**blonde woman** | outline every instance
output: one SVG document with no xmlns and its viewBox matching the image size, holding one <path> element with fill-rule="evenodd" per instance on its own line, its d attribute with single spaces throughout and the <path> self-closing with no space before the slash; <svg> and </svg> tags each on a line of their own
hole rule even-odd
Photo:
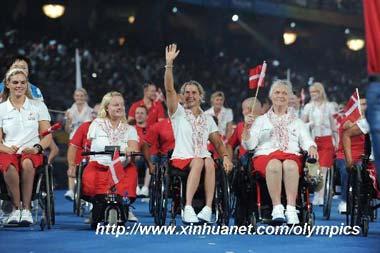
<svg viewBox="0 0 380 253">
<path fill-rule="evenodd" d="M 10 224 L 19 224 L 28 225 L 33 223 L 32 215 L 30 211 L 35 169 L 43 164 L 43 158 L 42 153 L 50 144 L 53 138 L 50 134 L 40 139 L 38 134 L 45 131 L 50 127 L 50 117 L 46 105 L 42 102 L 37 100 L 33 100 L 28 85 L 27 73 L 24 69 L 13 68 L 7 72 L 4 82 L 3 103 L 0 104 L 0 170 L 3 175 L 12 200 L 13 209 L 6 222 Z"/>
<path fill-rule="evenodd" d="M 225 97 L 224 93 L 220 91 L 216 91 L 218 92 L 214 92 L 211 96 L 211 103 L 212 107 L 209 109 L 205 111 L 205 113 L 214 116 L 218 119 L 218 129 L 223 139 L 228 139 L 232 134 L 232 128 L 233 114 L 232 109 L 224 107 Z"/>
<path fill-rule="evenodd" d="M 139 151 L 139 147 L 138 142 L 139 140 L 136 129 L 128 124 L 126 119 L 124 99 L 121 93 L 113 91 L 108 93 L 103 97 L 97 117 L 90 125 L 87 138 L 91 143 L 91 151 L 98 152 L 104 151 L 105 146 L 120 146 L 121 152 L 135 152 Z M 109 167 L 113 161 L 111 155 L 94 155 L 90 156 L 89 163 L 85 169 L 83 175 L 83 186 L 82 190 L 84 195 L 92 197 L 101 194 L 108 194 L 110 185 L 109 178 Z M 128 163 L 124 169 L 124 175 L 120 176 L 120 181 L 116 186 L 116 193 L 122 196 L 127 195 L 132 203 L 136 197 L 137 175 L 137 170 L 134 164 Z M 127 220 L 138 221 L 131 211 Z"/>
<path fill-rule="evenodd" d="M 259 173 L 265 176 L 268 189 L 272 202 L 273 207 L 272 214 L 272 220 L 279 222 L 284 222 L 286 218 L 288 224 L 299 224 L 296 208 L 296 201 L 298 189 L 299 178 L 299 174 L 302 170 L 302 157 L 300 153 L 301 149 L 307 151 L 311 157 L 318 158 L 316 145 L 312 139 L 305 124 L 296 114 L 294 108 L 289 107 L 289 99 L 293 94 L 291 84 L 285 80 L 278 80 L 272 84 L 269 95 L 273 105 L 268 112 L 261 116 L 256 116 L 251 114 L 245 115 L 245 123 L 242 138 L 244 147 L 248 150 L 255 150 L 253 161 L 253 167 Z M 284 182 L 287 204 L 284 216 L 284 207 L 281 202 L 281 194 L 282 182 Z"/>
<path fill-rule="evenodd" d="M 82 123 L 92 120 L 92 113 L 93 109 L 87 104 L 88 99 L 88 95 L 86 89 L 80 88 L 75 90 L 73 97 L 75 102 L 66 112 L 66 116 L 65 131 L 69 133 L 70 141 L 74 135 L 76 131 Z M 68 177 L 68 190 L 65 194 L 65 198 L 69 200 L 74 200 L 74 178 Z"/>
<path fill-rule="evenodd" d="M 329 102 L 327 98 L 323 84 L 317 82 L 312 84 L 309 89 L 311 100 L 305 107 L 302 116 L 302 118 L 309 128 L 312 137 L 315 141 L 318 147 L 319 161 L 324 177 L 323 182 L 325 181 L 327 170 L 333 166 L 335 150 L 338 143 L 337 141 L 338 135 L 334 118 L 335 110 L 334 104 Z M 313 205 L 323 205 L 324 199 L 323 201 L 324 186 L 322 189 L 314 194 Z"/>
</svg>

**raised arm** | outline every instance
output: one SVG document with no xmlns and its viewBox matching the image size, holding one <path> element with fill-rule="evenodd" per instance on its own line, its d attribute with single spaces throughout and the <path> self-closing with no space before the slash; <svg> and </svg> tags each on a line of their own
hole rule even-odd
<svg viewBox="0 0 380 253">
<path fill-rule="evenodd" d="M 178 104 L 178 99 L 176 91 L 175 92 L 173 73 L 173 64 L 174 60 L 178 55 L 180 51 L 178 50 L 177 52 L 177 48 L 176 44 L 172 44 L 166 47 L 166 60 L 165 71 L 164 82 L 165 86 L 166 96 L 167 105 L 169 113 L 170 116 L 176 112 Z"/>
</svg>

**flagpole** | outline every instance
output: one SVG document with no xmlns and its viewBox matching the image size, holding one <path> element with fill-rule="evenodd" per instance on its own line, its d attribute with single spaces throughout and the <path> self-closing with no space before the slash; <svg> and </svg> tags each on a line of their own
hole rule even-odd
<svg viewBox="0 0 380 253">
<path fill-rule="evenodd" d="M 361 107 L 360 101 L 360 97 L 359 93 L 358 88 L 356 88 L 356 92 L 358 99 L 358 107 L 361 118 L 363 117 Z"/>
<path fill-rule="evenodd" d="M 257 87 L 253 103 L 251 107 L 251 114 L 252 114 L 256 104 L 258 94 L 260 87 L 261 86 L 264 79 L 263 75 L 265 74 L 266 70 L 266 63 L 264 60 L 260 74 L 258 83 L 258 87 Z"/>
</svg>

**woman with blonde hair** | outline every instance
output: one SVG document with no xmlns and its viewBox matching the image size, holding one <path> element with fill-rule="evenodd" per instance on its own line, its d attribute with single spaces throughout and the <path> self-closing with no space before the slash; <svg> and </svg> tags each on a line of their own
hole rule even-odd
<svg viewBox="0 0 380 253">
<path fill-rule="evenodd" d="M 43 102 L 32 99 L 28 85 L 28 80 L 27 73 L 24 69 L 12 68 L 6 73 L 6 77 L 4 81 L 5 86 L 3 94 L 3 103 L 0 104 L 0 172 L 3 173 L 5 182 L 12 200 L 13 209 L 6 222 L 9 224 L 18 224 L 29 225 L 33 223 L 32 215 L 30 211 L 35 169 L 43 164 L 43 158 L 42 153 L 50 144 L 53 138 L 50 134 L 40 139 L 39 134 L 49 129 L 50 125 L 50 116 L 46 106 Z"/>
<path fill-rule="evenodd" d="M 87 137 L 91 144 L 91 151 L 98 152 L 104 151 L 106 146 L 119 146 L 121 152 L 138 152 L 139 148 L 138 141 L 139 141 L 136 129 L 127 123 L 124 100 L 122 94 L 115 91 L 108 93 L 103 97 L 97 117 L 90 125 Z M 108 170 L 112 163 L 112 157 L 109 155 L 91 155 L 89 161 L 89 163 L 85 169 L 83 175 L 83 195 L 91 197 L 98 195 L 107 194 L 109 191 L 110 179 Z M 137 175 L 137 170 L 134 164 L 128 163 L 124 169 L 123 175 L 119 175 L 120 181 L 116 186 L 116 193 L 123 197 L 127 196 L 132 203 L 136 197 Z M 137 221 L 137 219 L 130 210 L 128 220 L 133 221 Z"/>
<path fill-rule="evenodd" d="M 319 162 L 323 173 L 323 183 L 325 180 L 327 170 L 333 166 L 335 149 L 334 146 L 337 146 L 337 130 L 334 118 L 333 116 L 336 112 L 333 104 L 328 101 L 324 87 L 322 83 L 317 82 L 312 84 L 309 89 L 311 100 L 304 108 L 302 118 L 309 128 L 312 138 L 314 138 L 318 148 L 318 153 L 320 158 Z M 313 205 L 323 205 L 324 186 L 322 189 L 314 194 Z"/>
<path fill-rule="evenodd" d="M 66 117 L 65 130 L 69 135 L 70 141 L 74 135 L 76 131 L 82 123 L 93 120 L 91 115 L 93 110 L 87 103 L 88 99 L 87 91 L 83 88 L 79 88 L 75 90 L 73 97 L 75 102 L 73 104 L 66 112 Z M 65 198 L 69 200 L 74 200 L 74 179 L 68 176 L 68 190 L 65 194 Z M 76 156 L 76 161 L 81 158 Z M 81 154 L 76 154 L 78 156 Z"/>
</svg>

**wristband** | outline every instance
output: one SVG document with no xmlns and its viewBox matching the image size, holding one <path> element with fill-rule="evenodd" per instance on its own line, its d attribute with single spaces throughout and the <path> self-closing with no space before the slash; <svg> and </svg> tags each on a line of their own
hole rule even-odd
<svg viewBox="0 0 380 253">
<path fill-rule="evenodd" d="M 42 154 L 43 150 L 43 148 L 40 144 L 36 144 L 32 147 L 38 149 L 38 154 Z"/>
</svg>

